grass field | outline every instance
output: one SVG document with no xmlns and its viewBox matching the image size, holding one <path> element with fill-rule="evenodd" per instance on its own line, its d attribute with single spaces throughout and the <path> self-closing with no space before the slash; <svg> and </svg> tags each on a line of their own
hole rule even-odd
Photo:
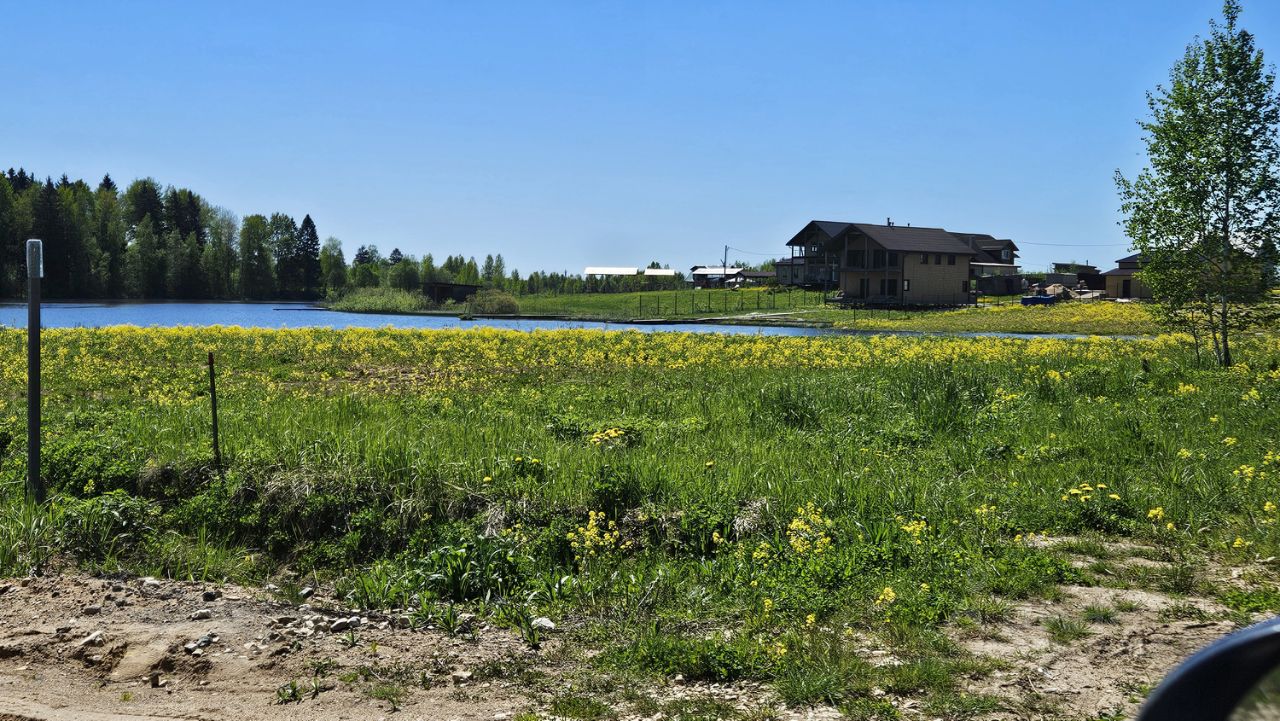
<svg viewBox="0 0 1280 721">
<path fill-rule="evenodd" d="M 0 530 L 0 572 L 14 576 L 64 557 L 95 570 L 255 581 L 289 569 L 338 585 L 354 606 L 409 609 L 420 622 L 445 623 L 464 607 L 539 643 L 536 615 L 568 620 L 582 663 L 639 678 L 680 674 L 690 681 L 761 680 L 790 704 L 829 703 L 858 718 L 888 717 L 873 688 L 915 697 L 936 717 L 962 718 L 991 708 L 992 700 L 958 693 L 959 680 L 991 673 L 988 661 L 960 652 L 944 630 L 993 624 L 1016 599 L 1052 596 L 1063 582 L 1195 592 L 1217 597 L 1246 622 L 1251 612 L 1280 610 L 1274 572 L 1257 570 L 1230 588 L 1211 582 L 1219 565 L 1245 566 L 1280 553 L 1276 476 L 1280 471 L 1280 339 L 1241 339 L 1241 364 L 1228 371 L 1199 367 L 1179 338 L 1080 341 L 881 337 L 777 338 L 592 332 L 155 329 L 47 330 L 45 474 L 55 496 L 45 509 L 22 504 L 24 335 L 0 330 L 0 465 L 6 500 Z M 1110 571 L 1070 564 L 1060 547 L 1045 539 L 1140 542 L 1165 550 L 1170 570 Z M 212 467 L 204 356 L 217 353 L 225 474 Z M 854 651 L 854 641 L 888 647 L 901 664 L 875 666 Z M 1097 608 L 1060 619 L 1062 639 L 1105 614 Z"/>
<path fill-rule="evenodd" d="M 1077 301 L 1045 306 L 1022 306 L 1016 303 L 950 310 L 930 311 L 850 310 L 823 308 L 804 311 L 796 315 L 796 319 L 850 329 L 898 331 L 947 332 L 1063 333 L 1070 334 L 1122 335 L 1151 335 L 1160 332 L 1160 327 L 1146 304 L 1099 301 Z"/>
</svg>

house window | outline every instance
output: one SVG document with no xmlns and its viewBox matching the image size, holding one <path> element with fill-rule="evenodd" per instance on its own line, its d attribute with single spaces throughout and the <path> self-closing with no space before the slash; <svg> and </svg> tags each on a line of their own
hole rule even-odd
<svg viewBox="0 0 1280 721">
<path fill-rule="evenodd" d="M 910 291 L 910 280 L 905 278 L 902 282 L 902 285 L 904 293 Z"/>
<path fill-rule="evenodd" d="M 882 278 L 879 281 L 879 295 L 884 296 L 886 293 L 886 279 Z"/>
<path fill-rule="evenodd" d="M 968 293 L 970 289 L 968 280 L 961 281 L 962 293 Z"/>
<path fill-rule="evenodd" d="M 948 265 L 955 265 L 956 263 L 956 255 L 952 254 L 948 256 Z"/>
<path fill-rule="evenodd" d="M 885 266 L 886 258 L 886 251 L 882 249 L 873 250 L 873 267 L 878 268 L 882 268 Z"/>
<path fill-rule="evenodd" d="M 1001 250 L 1001 258 L 1006 261 L 1011 259 L 1011 251 L 1008 247 Z"/>
<path fill-rule="evenodd" d="M 925 253 L 921 255 L 921 263 L 927 265 L 929 262 L 929 254 Z"/>
<path fill-rule="evenodd" d="M 861 268 L 864 266 L 865 256 L 865 251 L 860 249 L 856 250 L 852 249 L 847 252 L 847 261 L 849 266 L 855 268 Z"/>
<path fill-rule="evenodd" d="M 943 260 L 942 259 L 942 254 L 936 254 L 935 257 L 935 264 L 938 265 L 942 265 Z"/>
<path fill-rule="evenodd" d="M 888 265 L 891 267 L 898 267 L 898 253 L 892 251 L 888 253 Z"/>
</svg>

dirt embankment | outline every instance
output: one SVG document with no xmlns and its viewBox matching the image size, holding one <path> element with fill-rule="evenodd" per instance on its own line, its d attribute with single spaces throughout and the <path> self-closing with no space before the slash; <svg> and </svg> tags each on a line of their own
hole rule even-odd
<svg viewBox="0 0 1280 721">
<path fill-rule="evenodd" d="M 515 719 L 530 710 L 548 718 L 548 702 L 567 678 L 593 673 L 558 630 L 535 652 L 510 632 L 462 615 L 452 634 L 436 628 L 412 629 L 408 618 L 353 611 L 318 592 L 301 604 L 281 602 L 265 591 L 148 579 L 110 580 L 71 574 L 0 583 L 0 720 L 117 721 L 292 719 Z M 1204 599 L 1178 598 L 1148 590 L 1069 587 L 1055 600 L 1011 604 L 1002 618 L 983 625 L 951 630 L 968 651 L 998 660 L 996 672 L 965 681 L 966 693 L 998 696 L 1002 708 L 982 719 L 1081 719 L 1116 713 L 1131 717 L 1145 694 L 1182 658 L 1233 628 L 1220 607 Z M 836 718 L 836 709 L 785 709 L 762 684 L 690 685 L 658 680 L 640 691 L 655 700 L 711 699 L 750 718 Z M 1110 620 L 1088 624 L 1084 633 L 1066 641 L 1052 620 L 1079 616 L 1087 605 L 1119 609 Z M 904 719 L 933 718 L 912 698 L 890 698 Z M 615 696 L 608 708 L 616 717 L 658 719 L 663 713 L 639 712 Z"/>
</svg>

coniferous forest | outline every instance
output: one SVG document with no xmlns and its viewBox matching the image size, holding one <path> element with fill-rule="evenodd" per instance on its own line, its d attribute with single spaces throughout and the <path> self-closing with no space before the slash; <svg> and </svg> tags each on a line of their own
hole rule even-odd
<svg viewBox="0 0 1280 721">
<path fill-rule="evenodd" d="M 575 274 L 534 272 L 523 277 L 517 269 L 508 270 L 501 254 L 486 256 L 482 262 L 456 254 L 438 264 L 430 253 L 419 259 L 395 249 L 384 256 L 374 243 L 359 246 L 348 263 L 341 240 L 330 236 L 322 242 L 316 224 L 308 213 L 299 221 L 284 212 L 238 216 L 187 188 L 164 186 L 151 177 L 135 180 L 122 189 L 108 174 L 95 186 L 63 175 L 58 180 L 11 168 L 0 174 L 0 298 L 23 298 L 26 288 L 25 240 L 38 237 L 44 244 L 44 278 L 41 294 L 48 299 L 313 300 L 338 297 L 348 289 L 382 286 L 418 292 L 430 283 L 463 283 L 519 293 L 571 293 L 603 289 Z"/>
</svg>

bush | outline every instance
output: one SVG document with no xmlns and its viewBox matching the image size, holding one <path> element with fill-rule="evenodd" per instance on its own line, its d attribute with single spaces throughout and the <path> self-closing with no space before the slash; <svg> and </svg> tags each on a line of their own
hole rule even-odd
<svg viewBox="0 0 1280 721">
<path fill-rule="evenodd" d="M 484 289 L 472 296 L 469 302 L 470 312 L 486 314 L 516 315 L 520 314 L 520 306 L 515 297 L 508 293 L 494 289 Z"/>
</svg>

